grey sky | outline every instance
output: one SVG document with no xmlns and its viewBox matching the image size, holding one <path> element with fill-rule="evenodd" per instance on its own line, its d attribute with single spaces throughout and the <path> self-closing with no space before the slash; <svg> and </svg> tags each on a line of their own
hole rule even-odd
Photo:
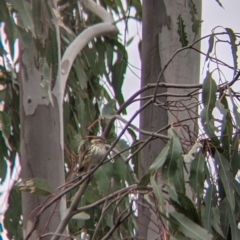
<svg viewBox="0 0 240 240">
<path fill-rule="evenodd" d="M 202 13 L 202 17 L 203 21 L 202 26 L 202 36 L 210 34 L 212 29 L 217 26 L 232 28 L 236 32 L 240 32 L 240 16 L 239 12 L 240 6 L 240 0 L 220 0 L 224 8 L 220 7 L 215 0 L 203 0 Z M 140 70 L 140 62 L 137 44 L 138 44 L 139 40 L 138 34 L 141 37 L 141 26 L 136 24 L 131 21 L 129 33 L 130 32 L 130 36 L 136 35 L 134 42 L 128 47 L 129 57 L 129 63 L 133 65 L 139 69 L 136 69 L 130 66 L 131 70 L 129 68 L 127 72 L 123 89 L 125 100 L 129 98 L 140 86 L 140 78 L 141 74 Z M 229 48 L 223 47 L 218 52 L 218 57 L 231 64 L 232 62 L 231 52 Z M 128 115 L 125 119 L 129 119 L 139 106 L 138 103 L 133 103 L 128 109 Z M 202 42 L 201 48 L 203 52 L 206 52 L 208 48 L 208 40 Z M 202 57 L 201 62 L 201 73 L 200 80 L 204 79 L 205 73 L 204 71 L 202 74 L 203 64 L 205 57 Z M 230 71 L 226 70 L 225 74 L 227 78 L 232 78 Z M 137 126 L 139 120 L 137 117 L 133 123 Z M 213 65 L 211 69 L 214 67 Z"/>
</svg>

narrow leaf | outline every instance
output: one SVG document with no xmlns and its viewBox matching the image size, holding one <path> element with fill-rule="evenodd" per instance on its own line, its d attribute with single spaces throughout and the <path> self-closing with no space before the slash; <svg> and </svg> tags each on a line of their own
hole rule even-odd
<svg viewBox="0 0 240 240">
<path fill-rule="evenodd" d="M 180 193 L 185 194 L 186 189 L 184 175 L 184 163 L 182 155 L 181 157 L 180 155 L 177 161 L 177 167 L 174 178 L 174 185 L 176 190 Z"/>
<path fill-rule="evenodd" d="M 140 187 L 145 187 L 149 184 L 150 180 L 150 175 L 151 177 L 150 173 L 148 173 L 144 175 L 141 179 L 138 185 Z"/>
<path fill-rule="evenodd" d="M 233 174 L 234 178 L 235 177 L 237 173 L 240 168 L 240 163 L 239 158 L 240 160 L 239 147 L 239 133 L 236 133 L 233 139 L 231 147 L 231 157 L 232 155 L 231 160 L 231 166 Z"/>
<path fill-rule="evenodd" d="M 149 168 L 149 172 L 156 171 L 163 165 L 167 157 L 170 147 L 170 146 L 168 143 L 162 150 L 152 164 Z"/>
<path fill-rule="evenodd" d="M 218 234 L 222 236 L 224 239 L 225 237 L 221 228 L 220 218 L 220 214 L 219 209 L 218 207 L 214 207 L 213 209 L 212 207 L 213 218 L 211 222 L 212 226 Z"/>
<path fill-rule="evenodd" d="M 235 207 L 235 201 L 233 183 L 234 179 L 231 171 L 231 167 L 230 164 L 226 158 L 216 150 L 214 157 L 217 162 L 217 163 L 219 166 L 219 176 L 223 184 L 224 189 L 230 206 L 233 211 L 234 211 Z"/>
<path fill-rule="evenodd" d="M 203 213 L 203 224 L 204 228 L 208 230 L 208 232 L 212 232 L 211 226 L 212 226 L 211 220 L 213 219 L 213 213 L 212 209 L 217 206 L 217 193 L 215 185 L 210 185 L 207 189 L 206 194 L 204 200 L 206 206 Z"/>
<path fill-rule="evenodd" d="M 113 165 L 110 161 L 109 163 L 107 163 L 98 168 L 94 174 L 94 178 L 95 178 L 99 188 L 99 191 L 104 195 L 105 195 L 110 191 L 111 193 L 111 180 L 113 169 Z"/>
<path fill-rule="evenodd" d="M 111 99 L 107 104 L 103 104 L 105 105 L 103 106 L 101 115 L 104 116 L 113 116 L 115 114 L 116 106 L 116 101 L 115 99 Z"/>
<path fill-rule="evenodd" d="M 23 28 L 25 28 L 29 29 L 34 37 L 36 37 L 34 28 L 32 12 L 30 3 L 26 1 L 12 0 L 7 1 L 10 2 L 15 10 L 17 10 L 19 19 L 22 24 L 23 24 Z"/>
<path fill-rule="evenodd" d="M 158 186 L 155 180 L 155 174 L 153 175 L 151 175 L 150 180 L 151 185 L 153 189 L 153 191 L 157 199 L 159 204 L 160 210 L 163 213 L 165 213 L 166 210 L 165 205 L 164 197 L 162 192 L 160 186 Z"/>
<path fill-rule="evenodd" d="M 208 41 L 209 46 L 208 49 L 208 50 L 206 54 L 205 62 L 208 60 L 209 56 L 213 49 L 214 41 L 214 36 L 212 33 Z"/>
<path fill-rule="evenodd" d="M 192 188 L 193 188 L 197 195 L 199 197 L 203 195 L 204 184 L 205 178 L 205 159 L 203 154 L 199 151 L 195 157 L 196 158 L 192 161 L 191 166 L 189 179 L 189 183 Z"/>
<path fill-rule="evenodd" d="M 179 158 L 182 157 L 182 148 L 181 143 L 179 138 L 173 129 L 170 129 L 169 131 L 169 135 L 173 137 L 171 138 L 170 143 L 170 148 L 168 152 L 167 158 L 163 166 L 162 171 L 162 175 L 165 182 L 167 184 L 170 186 L 172 185 L 173 186 L 175 174 L 178 166 L 177 163 Z"/>
<path fill-rule="evenodd" d="M 90 219 L 90 215 L 84 212 L 82 212 L 75 214 L 72 218 L 72 219 L 81 220 L 86 220 Z"/>
<path fill-rule="evenodd" d="M 202 101 L 204 108 L 201 113 L 200 115 L 201 117 L 201 122 L 204 129 L 210 138 L 211 137 L 215 136 L 215 131 L 216 129 L 214 125 L 214 119 L 212 113 L 214 106 L 215 108 L 216 99 L 217 87 L 216 82 L 212 79 L 211 74 L 212 73 L 207 72 L 207 74 L 203 82 Z M 213 139 L 217 142 L 216 138 Z"/>
<path fill-rule="evenodd" d="M 198 225 L 182 214 L 180 213 L 174 212 L 169 214 L 178 221 L 179 225 L 179 230 L 184 233 L 185 236 L 191 238 L 198 240 L 212 240 L 213 236 L 209 234 L 208 233 L 205 229 L 202 228 Z"/>
<path fill-rule="evenodd" d="M 20 191 L 29 192 L 34 194 L 38 196 L 47 196 L 52 192 L 52 188 L 50 186 L 45 180 L 37 178 L 32 178 L 34 179 L 25 180 L 20 182 L 15 185 Z"/>
<path fill-rule="evenodd" d="M 240 239 L 240 229 L 238 229 L 238 227 L 236 223 L 238 222 L 239 218 L 240 217 L 236 216 L 235 212 L 230 205 L 231 204 L 227 204 L 228 216 L 231 232 L 231 238 L 234 239 Z"/>
<path fill-rule="evenodd" d="M 237 60 L 238 56 L 237 54 L 238 48 L 236 42 L 236 36 L 232 29 L 228 28 L 225 28 L 227 33 L 228 33 L 230 39 L 232 54 L 233 59 L 234 71 L 234 75 L 236 74 L 237 68 L 238 67 Z"/>
<path fill-rule="evenodd" d="M 226 114 L 223 115 L 221 130 L 221 136 L 220 140 L 222 144 L 223 154 L 226 158 L 230 159 L 231 147 L 233 130 L 232 117 L 230 113 L 227 100 L 225 96 L 224 96 L 221 98 L 221 102 L 224 107 L 225 111 L 226 109 Z"/>
</svg>

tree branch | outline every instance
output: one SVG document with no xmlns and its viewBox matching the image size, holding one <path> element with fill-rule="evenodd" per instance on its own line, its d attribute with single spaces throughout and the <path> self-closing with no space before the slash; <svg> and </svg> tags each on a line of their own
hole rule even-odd
<svg viewBox="0 0 240 240">
<path fill-rule="evenodd" d="M 81 0 L 82 5 L 87 8 L 102 19 L 105 22 L 99 23 L 89 27 L 79 34 L 70 45 L 66 49 L 61 60 L 60 66 L 60 70 L 58 74 L 57 80 L 53 90 L 53 94 L 57 97 L 59 105 L 63 103 L 63 101 L 66 84 L 71 68 L 76 57 L 81 51 L 93 38 L 101 35 L 112 34 L 118 34 L 118 29 L 113 23 L 113 19 L 109 13 L 103 8 L 91 0 Z"/>
<path fill-rule="evenodd" d="M 60 223 L 54 235 L 51 239 L 52 240 L 58 240 L 60 236 L 63 232 L 70 220 L 72 216 L 73 211 L 75 211 L 89 183 L 90 179 L 89 177 L 83 184 L 82 184 L 77 192 L 74 196 L 74 198 L 65 216 L 61 222 Z"/>
</svg>

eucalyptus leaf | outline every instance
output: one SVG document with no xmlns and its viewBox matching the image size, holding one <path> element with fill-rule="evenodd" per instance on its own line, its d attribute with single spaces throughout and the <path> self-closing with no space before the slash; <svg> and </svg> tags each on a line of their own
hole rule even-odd
<svg viewBox="0 0 240 240">
<path fill-rule="evenodd" d="M 155 180 L 155 174 L 153 175 L 151 175 L 150 180 L 151 185 L 153 189 L 153 191 L 158 201 L 159 207 L 161 212 L 164 214 L 166 213 L 165 202 L 163 192 L 161 190 L 160 186 L 158 186 Z"/>
<path fill-rule="evenodd" d="M 9 3 L 18 11 L 18 15 L 19 19 L 23 25 L 22 27 L 24 28 L 28 28 L 31 32 L 34 37 L 36 37 L 33 21 L 32 12 L 30 3 L 26 1 L 12 0 L 8 0 Z"/>
<path fill-rule="evenodd" d="M 154 161 L 149 168 L 149 172 L 157 171 L 164 163 L 166 159 L 170 148 L 170 144 L 167 144 L 162 150 Z"/>
<path fill-rule="evenodd" d="M 212 240 L 213 236 L 206 231 L 206 230 L 202 228 L 198 225 L 190 220 L 190 219 L 186 217 L 182 214 L 180 213 L 174 212 L 169 214 L 178 221 L 179 225 L 179 231 L 183 232 L 186 237 L 192 238 L 198 240 Z"/>
<path fill-rule="evenodd" d="M 18 183 L 16 183 L 15 187 L 21 191 L 26 192 L 28 192 L 34 194 L 38 196 L 47 196 L 51 194 L 52 193 L 52 189 L 48 183 L 45 180 L 37 178 L 31 178 L 33 179 L 24 180 Z"/>
<path fill-rule="evenodd" d="M 94 177 L 99 188 L 99 191 L 104 195 L 109 194 L 107 193 L 112 192 L 111 185 L 111 181 L 113 170 L 113 164 L 110 162 L 108 162 L 97 169 L 94 174 Z"/>
<path fill-rule="evenodd" d="M 231 167 L 229 162 L 222 154 L 217 151 L 216 150 L 214 157 L 217 162 L 219 165 L 219 176 L 223 184 L 224 189 L 230 206 L 232 210 L 233 212 L 235 208 L 235 201 L 233 184 L 234 178 L 231 171 Z"/>
<path fill-rule="evenodd" d="M 90 219 L 90 215 L 84 212 L 81 212 L 76 214 L 71 218 L 73 219 L 82 220 L 86 220 Z"/>
<path fill-rule="evenodd" d="M 237 61 L 238 55 L 237 56 L 238 46 L 236 42 L 237 41 L 236 36 L 232 29 L 228 28 L 225 28 L 225 29 L 229 36 L 231 45 L 232 54 L 234 69 L 234 73 L 233 73 L 235 76 L 237 69 L 238 65 Z"/>
<path fill-rule="evenodd" d="M 207 189 L 206 194 L 204 200 L 206 206 L 203 212 L 202 218 L 202 222 L 205 229 L 209 231 L 211 234 L 212 230 L 212 226 L 213 212 L 213 208 L 217 206 L 217 195 L 216 186 L 212 185 L 210 185 Z"/>
<path fill-rule="evenodd" d="M 210 34 L 212 35 L 209 37 L 208 43 L 209 47 L 208 45 L 208 50 L 206 55 L 205 62 L 209 59 L 209 56 L 213 49 L 214 41 L 214 34 Z"/>
<path fill-rule="evenodd" d="M 173 129 L 170 129 L 169 132 L 170 137 L 171 135 L 170 146 L 168 153 L 167 158 L 162 168 L 162 173 L 163 179 L 166 184 L 170 186 L 173 186 L 174 182 L 174 178 L 177 170 L 178 164 L 178 160 L 181 156 L 182 158 L 182 146 L 179 138 L 176 133 Z"/>
<path fill-rule="evenodd" d="M 204 185 L 205 179 L 205 159 L 203 154 L 199 151 L 196 155 L 194 159 L 191 164 L 190 170 L 189 183 L 191 187 L 192 187 L 198 196 L 202 196 L 203 194 Z"/>
</svg>

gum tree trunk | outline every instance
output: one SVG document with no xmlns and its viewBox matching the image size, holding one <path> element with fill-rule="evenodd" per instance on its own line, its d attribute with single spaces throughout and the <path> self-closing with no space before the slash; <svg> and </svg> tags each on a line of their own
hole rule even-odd
<svg viewBox="0 0 240 240">
<path fill-rule="evenodd" d="M 186 23 L 186 30 L 190 44 L 195 38 L 199 38 L 199 33 L 196 37 L 192 31 L 191 18 L 188 5 L 185 0 L 171 1 L 173 0 L 143 0 L 143 14 L 142 37 L 141 55 L 142 61 L 142 76 L 141 85 L 142 87 L 149 83 L 156 83 L 160 72 L 175 51 L 182 47 L 177 32 L 177 19 L 180 14 Z M 187 50 L 179 54 L 170 64 L 161 78 L 161 82 L 179 84 L 190 84 L 198 83 L 199 79 L 200 65 L 200 55 L 192 50 Z M 190 116 L 188 111 L 183 111 L 175 113 L 175 117 L 168 111 L 152 104 L 143 111 L 140 116 L 140 128 L 149 131 L 154 132 L 176 121 L 176 116 L 180 120 L 190 117 L 194 117 L 194 113 Z M 144 200 L 140 197 L 140 201 L 138 206 L 139 210 L 139 215 L 138 226 L 139 230 L 138 235 L 141 239 L 161 239 L 161 225 L 154 214 L 143 204 Z M 163 148 L 165 143 L 160 140 L 156 140 L 149 143 L 143 150 L 140 157 L 139 172 L 140 178 L 146 173 L 149 167 Z M 186 122 L 186 126 L 190 124 L 189 128 L 191 132 L 189 141 L 195 141 L 195 134 L 197 131 L 197 123 L 192 122 Z M 201 19 L 201 1 L 194 1 L 197 8 L 199 19 Z M 183 94 L 189 90 L 171 89 L 171 93 Z M 153 90 L 144 93 L 142 97 L 153 94 Z M 169 91 L 168 89 L 160 88 L 157 93 Z M 169 99 L 163 97 L 158 99 L 161 103 Z M 140 140 L 147 139 L 142 135 L 140 135 Z M 197 108 L 193 108 L 193 112 L 197 113 Z M 159 179 L 159 184 L 161 184 L 161 175 Z M 140 104 L 143 105 L 144 101 Z M 200 47 L 198 44 L 196 47 Z"/>
</svg>

